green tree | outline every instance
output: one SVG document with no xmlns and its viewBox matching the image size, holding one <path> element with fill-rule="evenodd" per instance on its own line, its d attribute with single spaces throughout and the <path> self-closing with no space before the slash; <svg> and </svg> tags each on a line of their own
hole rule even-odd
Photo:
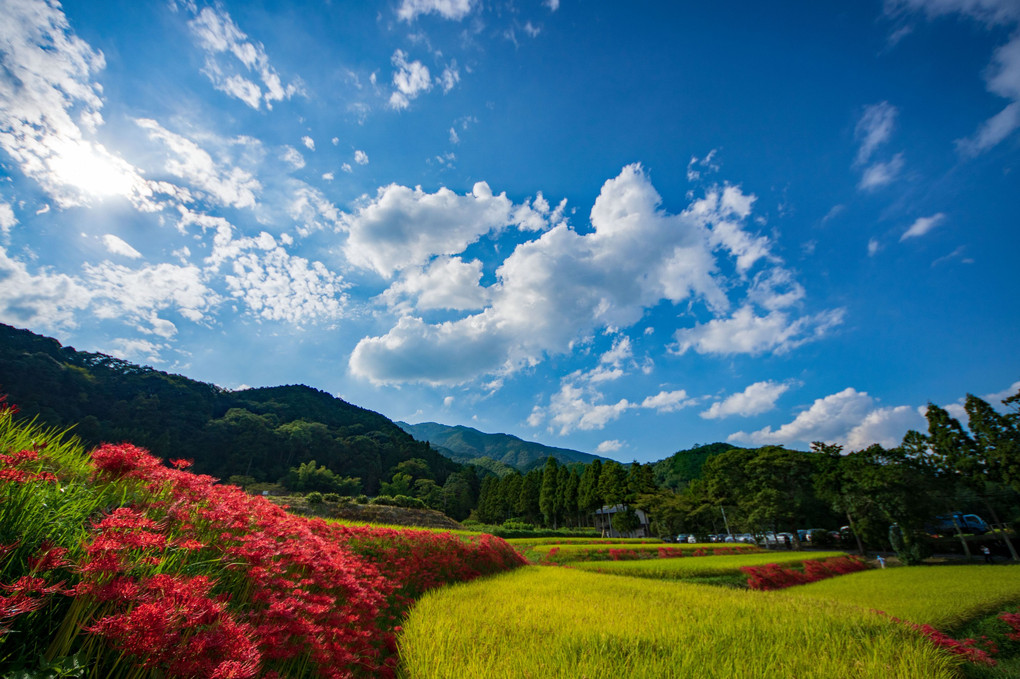
<svg viewBox="0 0 1020 679">
<path fill-rule="evenodd" d="M 601 460 L 595 460 L 586 466 L 580 478 L 578 492 L 578 509 L 583 515 L 588 516 L 606 503 L 599 492 L 599 481 L 602 469 Z"/>
<path fill-rule="evenodd" d="M 559 466 L 554 456 L 548 456 L 543 469 L 539 498 L 539 506 L 546 526 L 557 528 L 557 506 L 556 501 Z"/>
<path fill-rule="evenodd" d="M 625 502 L 627 495 L 627 470 L 617 462 L 611 460 L 603 464 L 601 473 L 599 478 L 598 491 L 605 504 L 611 507 Z"/>
</svg>

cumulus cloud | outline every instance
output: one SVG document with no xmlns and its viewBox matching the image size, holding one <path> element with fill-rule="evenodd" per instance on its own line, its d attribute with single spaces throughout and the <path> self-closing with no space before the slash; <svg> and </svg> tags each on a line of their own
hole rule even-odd
<svg viewBox="0 0 1020 679">
<path fill-rule="evenodd" d="M 862 449 L 876 443 L 888 447 L 899 445 L 904 434 L 910 429 L 923 428 L 924 420 L 917 410 L 908 406 L 878 407 L 876 401 L 865 392 L 859 392 L 851 387 L 837 393 L 815 400 L 811 406 L 796 416 L 794 420 L 774 430 L 769 426 L 751 433 L 738 432 L 727 438 L 731 441 L 762 445 L 775 444 L 792 446 L 797 445 L 803 446 L 815 441 L 841 444 L 851 450 Z"/>
<path fill-rule="evenodd" d="M 751 384 L 741 392 L 733 394 L 723 400 L 713 403 L 709 409 L 700 413 L 701 417 L 707 419 L 717 419 L 737 415 L 746 417 L 767 412 L 775 408 L 776 402 L 780 396 L 790 389 L 790 385 L 771 381 L 762 381 Z"/>
<path fill-rule="evenodd" d="M 394 73 L 392 80 L 395 89 L 391 95 L 389 102 L 390 107 L 397 110 L 407 109 L 411 101 L 424 92 L 430 91 L 433 85 L 428 67 L 416 60 L 408 63 L 406 53 L 398 49 L 391 58 L 391 62 L 397 69 Z"/>
<path fill-rule="evenodd" d="M 354 156 L 354 160 L 356 164 L 363 165 L 368 165 L 369 161 L 368 155 L 362 150 L 355 150 Z"/>
<path fill-rule="evenodd" d="M 305 158 L 303 156 L 297 149 L 289 145 L 285 145 L 279 158 L 296 170 L 303 168 L 306 164 Z"/>
<path fill-rule="evenodd" d="M 402 300 L 411 299 L 414 303 L 401 308 L 415 308 L 422 310 L 449 309 L 462 311 L 482 309 L 488 301 L 488 291 L 481 286 L 482 264 L 477 259 L 466 263 L 460 257 L 443 257 L 434 260 L 425 268 L 408 271 L 383 293 L 383 298 L 391 307 L 401 307 Z"/>
<path fill-rule="evenodd" d="M 926 234 L 941 224 L 947 216 L 943 213 L 938 213 L 930 217 L 926 217 L 917 219 L 900 238 L 901 242 L 910 238 L 920 237 Z"/>
<path fill-rule="evenodd" d="M 136 249 L 120 238 L 111 234 L 107 234 L 102 237 L 103 244 L 110 253 L 133 259 L 141 258 L 142 255 Z"/>
<path fill-rule="evenodd" d="M 615 439 L 602 441 L 596 448 L 596 454 L 604 455 L 619 451 L 624 447 L 624 443 Z"/>
<path fill-rule="evenodd" d="M 676 390 L 674 391 L 661 391 L 656 395 L 647 397 L 642 401 L 640 407 L 642 408 L 655 410 L 661 413 L 675 412 L 697 404 L 697 399 L 689 398 L 685 390 Z"/>
<path fill-rule="evenodd" d="M 488 287 L 489 305 L 477 314 L 433 326 L 420 318 L 404 316 L 388 334 L 362 339 L 349 359 L 353 374 L 378 382 L 463 382 L 486 373 L 507 373 L 538 362 L 548 355 L 569 351 L 575 340 L 601 328 L 627 328 L 640 320 L 647 309 L 661 302 L 702 302 L 715 313 L 726 314 L 731 303 L 724 289 L 731 285 L 720 266 L 724 263 L 736 270 L 738 281 L 756 262 L 774 263 L 764 238 L 739 233 L 737 223 L 749 216 L 752 199 L 733 187 L 712 191 L 679 215 L 660 209 L 660 198 L 640 165 L 631 165 L 605 184 L 591 211 L 592 232 L 581 234 L 562 221 L 533 240 L 519 244 L 496 271 L 496 283 Z M 444 190 L 432 195 L 398 186 L 387 187 L 349 219 L 350 238 L 344 250 L 351 261 L 390 277 L 394 271 L 424 264 L 433 255 L 456 255 L 481 234 L 506 224 L 511 214 L 509 201 L 477 186 L 469 197 Z M 734 316 L 683 332 L 681 345 L 719 353 L 785 351 L 821 335 L 842 319 L 840 310 L 798 319 L 785 310 L 759 317 L 745 305 Z"/>
<path fill-rule="evenodd" d="M 315 151 L 315 142 L 310 136 L 304 136 L 300 139 L 305 147 L 312 151 Z"/>
<path fill-rule="evenodd" d="M 234 22 L 228 13 L 220 7 L 204 7 L 200 11 L 193 0 L 179 0 L 172 6 L 191 15 L 188 25 L 198 46 L 207 53 L 202 71 L 209 79 L 215 88 L 257 110 L 264 104 L 267 109 L 272 109 L 273 102 L 286 100 L 303 92 L 301 84 L 297 81 L 284 85 L 279 73 L 269 64 L 269 58 L 262 44 L 251 40 Z"/>
<path fill-rule="evenodd" d="M 347 257 L 353 264 L 374 270 L 384 277 L 391 277 L 397 271 L 424 264 L 435 255 L 453 255 L 459 253 L 485 233 L 502 228 L 508 224 L 512 203 L 504 194 L 495 196 L 486 182 L 477 182 L 470 194 L 459 195 L 444 187 L 433 193 L 392 184 L 380 189 L 374 199 L 364 201 L 354 213 L 344 217 L 349 233 L 344 249 Z"/>
<path fill-rule="evenodd" d="M 421 15 L 435 13 L 449 20 L 459 21 L 465 17 L 472 11 L 474 0 L 402 0 L 397 10 L 398 19 L 409 22 Z"/>
<path fill-rule="evenodd" d="M 689 329 L 678 330 L 675 336 L 677 341 L 676 350 L 680 355 L 691 349 L 702 354 L 743 354 L 757 355 L 767 352 L 784 353 L 805 343 L 820 338 L 842 322 L 845 312 L 841 309 L 825 311 L 814 315 L 793 319 L 783 311 L 774 311 L 764 316 L 758 316 L 750 306 L 743 306 L 734 312 L 731 317 L 716 319 Z"/>
</svg>

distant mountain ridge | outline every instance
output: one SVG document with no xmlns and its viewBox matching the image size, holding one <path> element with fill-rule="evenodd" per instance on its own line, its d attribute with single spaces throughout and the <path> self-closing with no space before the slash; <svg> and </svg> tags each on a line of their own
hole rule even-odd
<svg viewBox="0 0 1020 679">
<path fill-rule="evenodd" d="M 580 462 L 587 464 L 595 460 L 608 460 L 601 456 L 570 449 L 560 448 L 523 440 L 516 436 L 502 433 L 495 434 L 485 433 L 473 428 L 461 425 L 452 426 L 433 422 L 414 424 L 398 421 L 394 423 L 419 441 L 426 441 L 445 455 L 458 462 L 478 464 L 486 458 L 502 465 L 524 471 L 544 462 L 550 455 L 562 463 Z"/>
</svg>

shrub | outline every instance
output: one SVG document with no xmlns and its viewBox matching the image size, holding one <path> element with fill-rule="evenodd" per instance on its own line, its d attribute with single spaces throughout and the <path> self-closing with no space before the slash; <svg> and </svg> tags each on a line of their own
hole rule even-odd
<svg viewBox="0 0 1020 679">
<path fill-rule="evenodd" d="M 323 501 L 333 503 L 339 503 L 341 496 L 337 493 L 329 492 L 331 493 L 326 493 L 322 495 Z"/>
<path fill-rule="evenodd" d="M 369 499 L 367 495 L 361 494 L 356 496 L 355 495 L 353 502 L 356 504 L 369 504 Z"/>
<path fill-rule="evenodd" d="M 394 498 L 386 495 L 380 495 L 369 500 L 369 504 L 373 505 L 386 506 L 397 506 Z"/>
<path fill-rule="evenodd" d="M 314 491 L 307 494 L 305 498 L 308 504 L 314 505 L 321 504 L 324 499 L 323 494 L 317 491 Z"/>
</svg>

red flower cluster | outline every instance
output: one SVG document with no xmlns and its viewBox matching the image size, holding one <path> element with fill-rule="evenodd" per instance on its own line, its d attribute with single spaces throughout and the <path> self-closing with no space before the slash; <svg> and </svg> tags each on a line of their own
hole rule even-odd
<svg viewBox="0 0 1020 679">
<path fill-rule="evenodd" d="M 982 637 L 982 643 L 972 638 L 968 638 L 960 640 L 955 639 L 927 624 L 921 625 L 889 615 L 883 611 L 872 609 L 876 613 L 889 617 L 892 621 L 902 624 L 919 632 L 927 638 L 937 647 L 946 649 L 950 652 L 961 656 L 970 662 L 993 667 L 998 663 L 990 656 L 997 653 L 998 649 L 995 643 L 986 637 Z M 980 644 L 984 644 L 985 648 L 981 648 Z"/>
<path fill-rule="evenodd" d="M 94 481 L 113 484 L 130 505 L 114 509 L 92 524 L 79 556 L 68 564 L 68 551 L 46 542 L 28 564 L 34 572 L 0 589 L 0 622 L 43 608 L 51 595 L 60 591 L 73 599 L 65 620 L 74 621 L 55 653 L 65 655 L 97 645 L 87 639 L 103 639 L 115 652 L 91 656 L 98 674 L 110 673 L 122 654 L 152 676 L 232 678 L 269 677 L 393 677 L 396 665 L 395 625 L 414 598 L 433 587 L 523 565 L 526 561 L 503 540 L 486 535 L 465 540 L 448 533 L 342 526 L 291 515 L 260 497 L 253 497 L 234 487 L 218 485 L 214 479 L 181 471 L 190 463 L 175 459 L 173 470 L 132 444 L 104 445 L 93 452 Z M 52 585 L 34 573 L 61 568 L 78 581 L 72 586 Z M 35 458 L 24 452 L 1 458 L 6 466 Z"/>
<path fill-rule="evenodd" d="M 740 569 L 748 578 L 748 588 L 754 590 L 776 590 L 842 575 L 870 568 L 869 564 L 861 558 L 852 556 L 845 556 L 827 559 L 823 561 L 811 560 L 803 562 L 801 570 L 781 566 L 777 564 L 768 564 L 761 566 L 745 566 Z"/>
<path fill-rule="evenodd" d="M 18 469 L 28 463 L 38 461 L 40 450 L 46 446 L 37 446 L 36 449 L 30 450 L 26 449 L 15 453 L 0 454 L 0 483 L 6 482 L 15 483 L 26 483 L 35 481 L 50 482 L 57 482 L 57 477 L 51 472 L 30 471 L 25 469 Z"/>
</svg>

